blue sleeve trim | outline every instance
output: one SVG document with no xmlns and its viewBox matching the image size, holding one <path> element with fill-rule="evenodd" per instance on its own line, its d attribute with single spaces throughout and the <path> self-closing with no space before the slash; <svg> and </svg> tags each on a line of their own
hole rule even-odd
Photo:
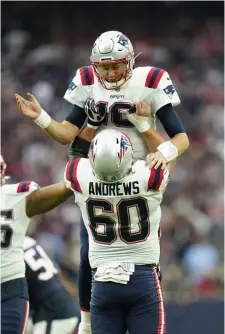
<svg viewBox="0 0 225 334">
<path fill-rule="evenodd" d="M 78 127 L 80 129 L 82 128 L 86 120 L 86 115 L 84 109 L 74 104 L 70 111 L 69 115 L 65 118 L 66 121 L 71 123 Z"/>
<path fill-rule="evenodd" d="M 184 133 L 186 132 L 183 126 L 182 122 L 180 118 L 177 114 L 173 108 L 170 104 L 168 104 L 159 109 L 156 113 L 157 116 L 164 128 L 169 137 L 172 138 L 176 135 L 180 133 Z"/>
</svg>

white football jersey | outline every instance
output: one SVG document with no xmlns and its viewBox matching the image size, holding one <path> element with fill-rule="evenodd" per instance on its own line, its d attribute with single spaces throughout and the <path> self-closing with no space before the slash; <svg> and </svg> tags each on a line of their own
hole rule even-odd
<svg viewBox="0 0 225 334">
<path fill-rule="evenodd" d="M 152 109 L 152 114 L 149 120 L 151 126 L 155 128 L 156 124 L 156 113 L 160 108 L 169 103 L 175 106 L 179 104 L 180 100 L 168 73 L 162 69 L 148 66 L 144 67 L 138 67 L 134 69 L 131 79 L 121 87 L 119 91 L 104 89 L 98 80 L 94 73 L 93 66 L 85 66 L 79 69 L 66 92 L 64 96 L 66 100 L 83 108 L 87 99 L 92 97 L 99 108 L 104 108 L 107 112 L 106 122 L 98 128 L 97 132 L 104 130 L 106 128 L 113 128 L 122 131 L 130 137 L 134 151 L 134 160 L 140 159 L 144 159 L 148 152 L 147 147 L 141 136 L 132 123 L 127 120 L 124 115 L 119 112 L 120 109 L 129 108 L 137 101 L 142 100 L 151 101 Z"/>
<path fill-rule="evenodd" d="M 4 185 L 0 188 L 1 196 L 1 281 L 2 283 L 16 278 L 25 277 L 25 268 L 23 247 L 25 236 L 30 220 L 30 218 L 26 215 L 25 204 L 25 198 L 32 192 L 38 189 L 40 186 L 32 181 L 29 182 L 23 181 L 17 184 Z"/>
<path fill-rule="evenodd" d="M 136 161 L 133 166 L 132 171 L 127 177 L 120 182 L 113 184 L 108 184 L 100 182 L 93 174 L 89 159 L 79 158 L 77 159 L 71 159 L 67 164 L 64 177 L 67 187 L 73 191 L 75 195 L 75 201 L 81 209 L 82 216 L 89 235 L 89 259 L 91 267 L 95 268 L 105 263 L 118 260 L 138 264 L 145 264 L 158 263 L 160 254 L 159 239 L 159 225 L 161 217 L 161 211 L 160 204 L 162 200 L 162 193 L 167 184 L 169 176 L 168 170 L 155 169 L 146 167 L 143 160 Z"/>
</svg>

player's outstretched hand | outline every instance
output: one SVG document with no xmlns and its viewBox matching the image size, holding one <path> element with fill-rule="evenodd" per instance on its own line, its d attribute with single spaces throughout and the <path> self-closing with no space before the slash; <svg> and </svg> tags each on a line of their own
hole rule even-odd
<svg viewBox="0 0 225 334">
<path fill-rule="evenodd" d="M 136 109 L 136 115 L 144 117 L 149 117 L 151 114 L 151 104 L 149 102 L 143 101 L 138 101 L 135 103 Z"/>
<path fill-rule="evenodd" d="M 24 98 L 17 94 L 15 94 L 17 103 L 18 110 L 25 116 L 33 120 L 37 119 L 38 118 L 40 114 L 42 109 L 39 103 L 35 97 L 32 94 L 28 93 L 27 94 L 29 100 L 24 99 Z"/>
<path fill-rule="evenodd" d="M 151 153 L 147 155 L 146 160 L 147 163 L 149 167 L 150 168 L 154 167 L 156 170 L 158 167 L 162 167 L 160 168 L 163 169 L 166 167 L 166 160 L 164 156 L 159 152 L 158 151 L 155 153 Z"/>
</svg>

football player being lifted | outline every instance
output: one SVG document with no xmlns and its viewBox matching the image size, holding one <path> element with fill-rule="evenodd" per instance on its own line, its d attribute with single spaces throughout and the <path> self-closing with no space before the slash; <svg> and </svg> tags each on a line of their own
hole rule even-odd
<svg viewBox="0 0 225 334">
<path fill-rule="evenodd" d="M 146 127 L 134 126 L 127 118 L 127 114 L 121 111 L 139 109 L 146 112 L 152 109 L 148 122 L 155 129 L 157 117 L 159 119 L 170 139 L 158 146 L 153 162 L 156 168 L 160 165 L 164 167 L 168 163 L 184 152 L 189 147 L 189 141 L 181 121 L 174 109 L 181 102 L 168 73 L 163 69 L 150 66 L 135 67 L 135 55 L 131 42 L 123 33 L 116 31 L 107 31 L 97 38 L 92 49 L 91 59 L 91 65 L 82 67 L 78 69 L 64 96 L 64 98 L 72 104 L 71 111 L 62 123 L 53 120 L 47 112 L 43 110 L 34 96 L 28 93 L 28 100 L 16 94 L 16 97 L 19 111 L 25 116 L 31 119 L 54 139 L 62 144 L 70 144 L 69 155 L 76 158 L 72 151 L 88 152 L 90 140 L 99 132 L 106 128 L 119 129 L 129 136 L 134 150 L 134 160 L 146 158 L 147 147 L 140 133 L 146 131 Z M 81 220 L 81 257 L 79 277 L 80 304 L 82 312 L 82 323 L 89 319 L 88 312 L 83 312 L 89 308 L 91 285 L 91 272 L 88 257 L 88 241 L 87 232 Z M 88 331 L 78 332 L 83 334 L 90 333 Z"/>
</svg>

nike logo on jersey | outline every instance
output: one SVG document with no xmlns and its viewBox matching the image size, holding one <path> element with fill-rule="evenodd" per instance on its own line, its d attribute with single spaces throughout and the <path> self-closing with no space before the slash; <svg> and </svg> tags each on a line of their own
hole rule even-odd
<svg viewBox="0 0 225 334">
<path fill-rule="evenodd" d="M 112 184 L 108 184 L 95 182 L 89 182 L 89 195 L 106 196 L 117 196 L 132 195 L 139 194 L 140 192 L 139 188 L 139 184 L 138 180 L 133 182 L 121 183 L 120 182 Z"/>
<path fill-rule="evenodd" d="M 118 99 L 126 97 L 124 95 L 116 94 L 112 94 L 114 95 L 110 95 L 110 98 L 114 99 Z"/>
</svg>

